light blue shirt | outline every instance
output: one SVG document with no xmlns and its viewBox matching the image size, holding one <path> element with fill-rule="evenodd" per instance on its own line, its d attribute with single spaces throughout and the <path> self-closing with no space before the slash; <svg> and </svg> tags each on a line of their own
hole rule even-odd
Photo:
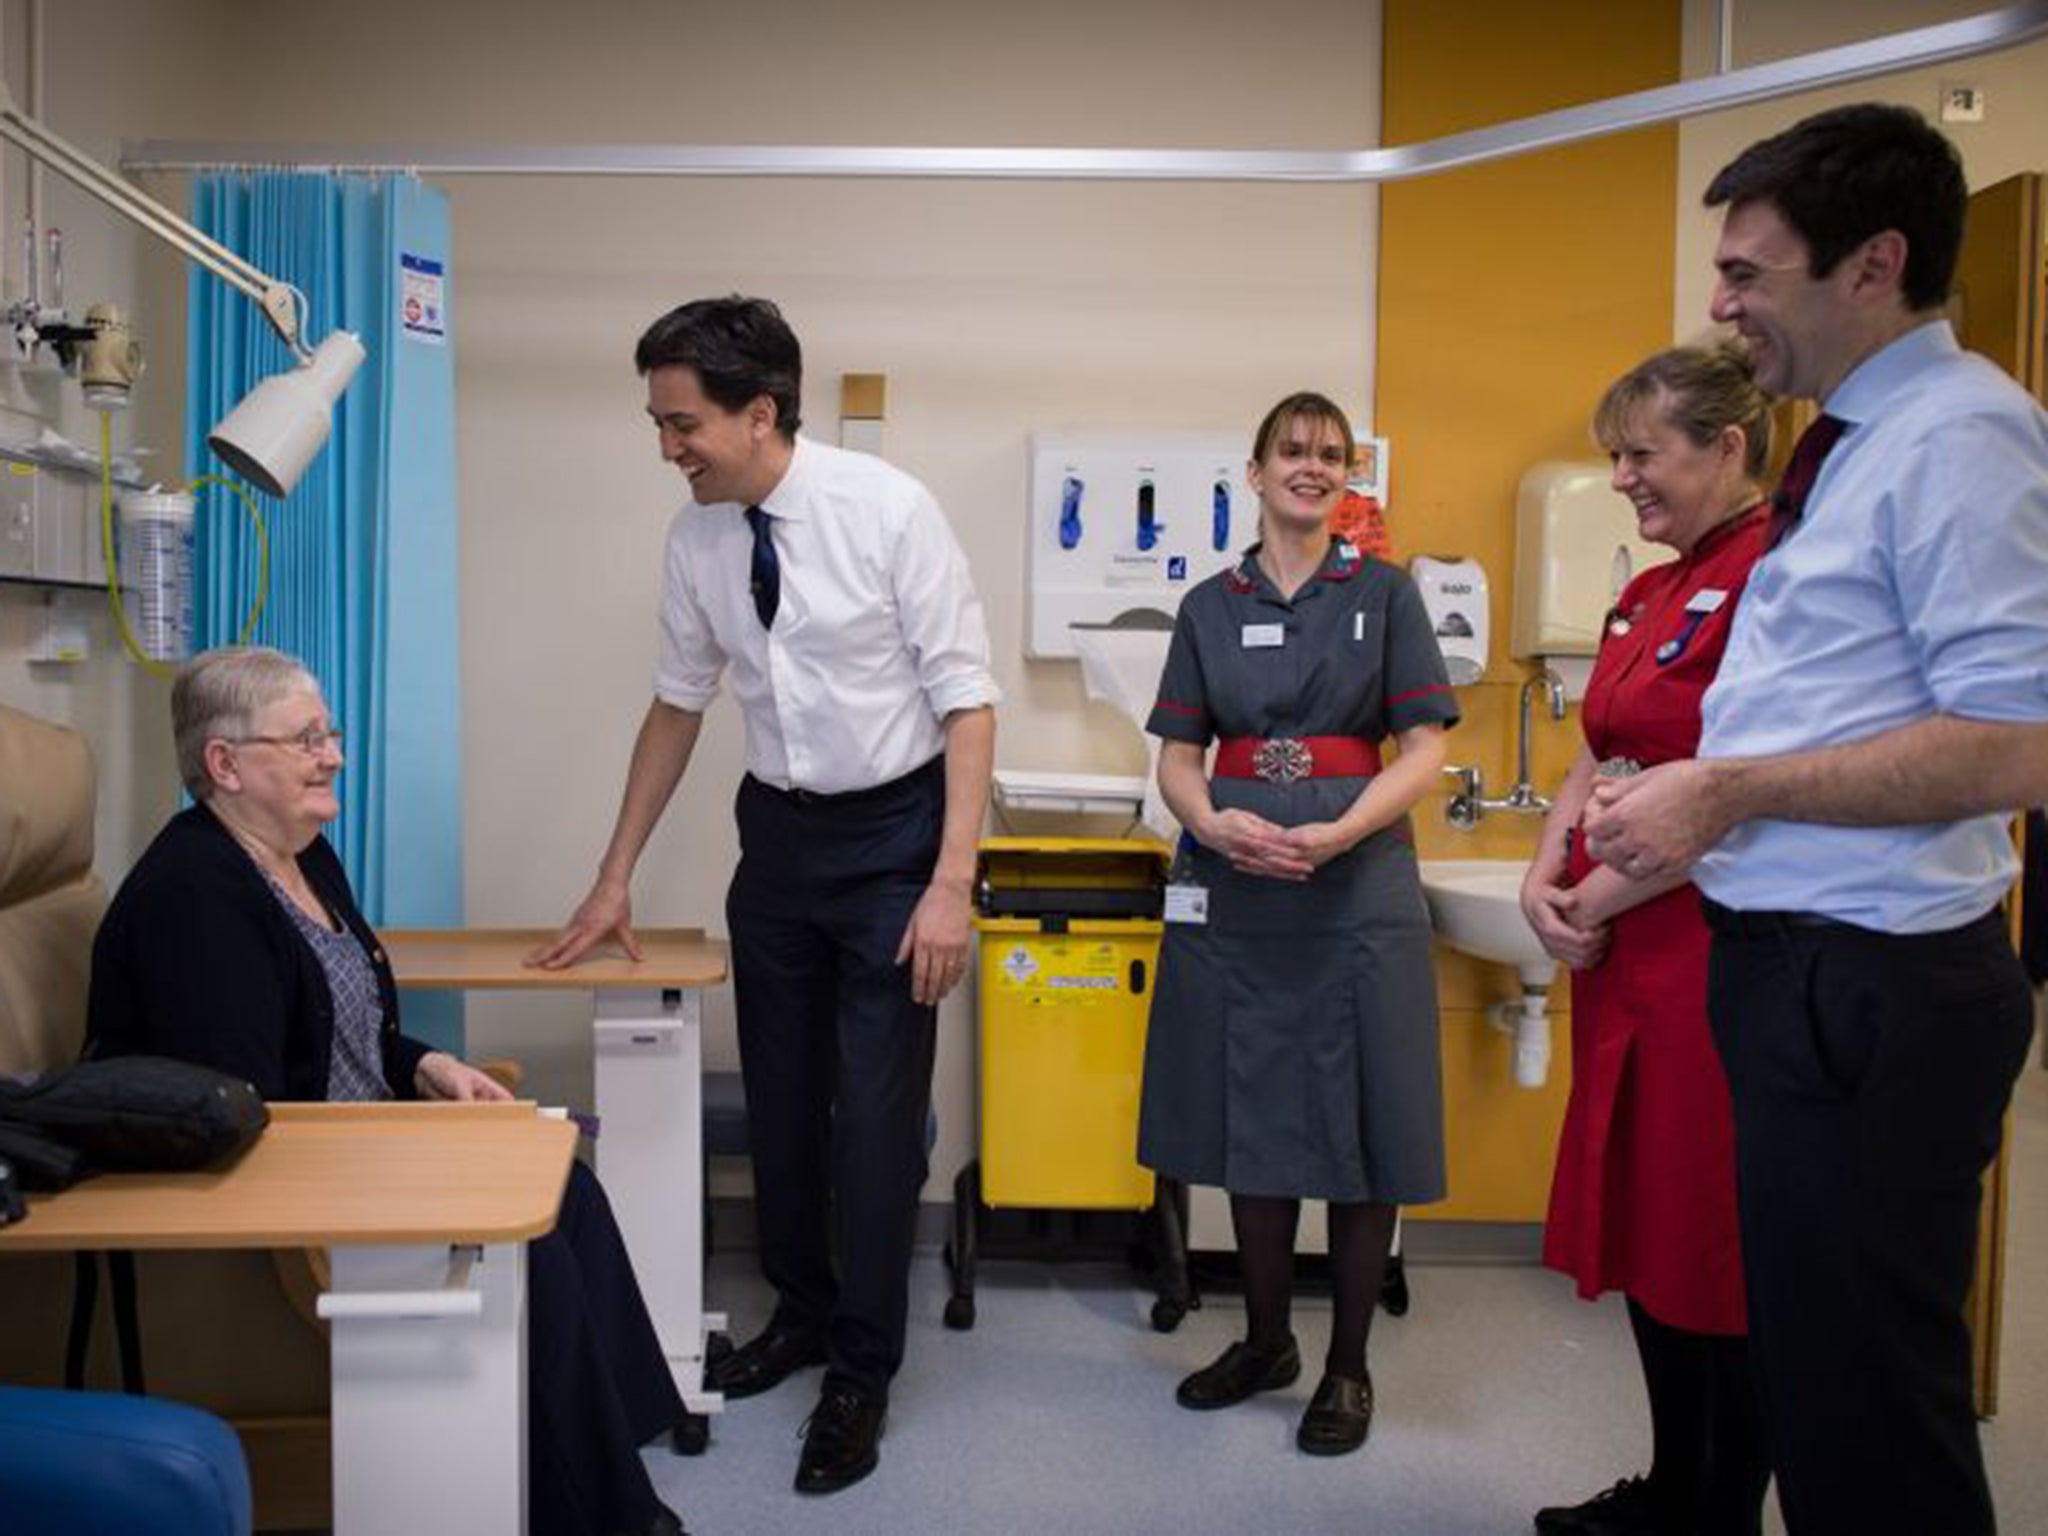
<svg viewBox="0 0 2048 1536">
<path fill-rule="evenodd" d="M 1721 671 L 1703 702 L 1702 758 L 1781 755 L 1866 739 L 1939 713 L 1990 722 L 2048 722 L 2048 415 L 1995 365 L 1961 350 L 1944 320 L 1915 328 L 1857 366 L 1824 405 L 1850 426 L 1824 463 L 1799 526 L 1754 568 L 1733 623 Z M 2010 885 L 2018 868 L 2005 817 L 1990 815 L 1954 822 L 1857 828 L 1761 819 L 1740 825 L 1698 864 L 1695 880 L 1708 897 L 1734 909 L 1813 912 L 1884 932 L 1932 932 L 1963 925 L 1990 909 Z"/>
</svg>

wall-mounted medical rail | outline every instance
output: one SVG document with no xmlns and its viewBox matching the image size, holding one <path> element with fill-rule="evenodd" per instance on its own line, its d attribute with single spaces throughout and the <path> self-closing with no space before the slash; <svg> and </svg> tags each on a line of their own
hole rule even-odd
<svg viewBox="0 0 2048 1536">
<path fill-rule="evenodd" d="M 1372 183 L 1407 179 L 2013 47 L 2048 34 L 2048 0 L 2035 0 L 1990 12 L 1562 109 L 1405 146 L 1322 152 L 1143 149 L 588 145 L 584 146 L 318 145 L 294 146 L 151 140 L 125 145 L 121 164 L 127 171 L 192 171 L 251 166 L 345 170 L 387 169 L 446 175 L 817 177 Z"/>
</svg>

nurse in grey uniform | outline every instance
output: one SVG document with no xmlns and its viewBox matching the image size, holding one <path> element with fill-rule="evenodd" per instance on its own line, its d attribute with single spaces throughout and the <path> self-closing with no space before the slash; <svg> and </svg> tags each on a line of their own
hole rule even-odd
<svg viewBox="0 0 2048 1536">
<path fill-rule="evenodd" d="M 1176 868 L 1147 1045 L 1139 1140 L 1140 1160 L 1164 1176 L 1228 1190 L 1246 1295 L 1247 1336 L 1180 1384 L 1177 1400 L 1189 1409 L 1220 1409 L 1296 1380 L 1301 1357 L 1289 1323 L 1295 1229 L 1302 1198 L 1328 1201 L 1334 1322 L 1323 1375 L 1296 1433 L 1302 1451 L 1337 1455 L 1365 1442 L 1373 1405 L 1365 1344 L 1399 1206 L 1441 1199 L 1445 1187 L 1437 1017 L 1428 922 L 1406 813 L 1436 784 L 1456 706 L 1421 598 L 1405 574 L 1331 537 L 1327 521 L 1344 489 L 1352 436 L 1341 410 L 1323 396 L 1303 393 L 1281 400 L 1259 426 L 1247 478 L 1261 505 L 1261 539 L 1236 567 L 1198 585 L 1183 601 L 1149 730 L 1163 739 L 1158 784 L 1187 832 Z M 1400 753 L 1383 764 L 1378 747 L 1391 735 Z"/>
</svg>

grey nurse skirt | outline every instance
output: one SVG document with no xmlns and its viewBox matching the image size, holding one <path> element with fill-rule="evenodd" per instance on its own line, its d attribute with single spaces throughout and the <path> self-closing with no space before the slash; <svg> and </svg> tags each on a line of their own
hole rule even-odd
<svg viewBox="0 0 2048 1536">
<path fill-rule="evenodd" d="M 1207 923 L 1167 925 L 1148 1030 L 1139 1134 L 1139 1160 L 1162 1175 L 1239 1194 L 1421 1204 L 1445 1195 L 1439 1028 L 1427 916 L 1410 832 L 1404 821 L 1371 837 L 1300 883 L 1240 874 L 1207 848 L 1196 848 L 1179 876 L 1208 889 Z"/>
</svg>

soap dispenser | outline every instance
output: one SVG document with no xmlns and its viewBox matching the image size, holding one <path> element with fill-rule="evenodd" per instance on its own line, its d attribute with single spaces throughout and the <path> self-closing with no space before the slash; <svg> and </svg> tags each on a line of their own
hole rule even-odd
<svg viewBox="0 0 2048 1536">
<path fill-rule="evenodd" d="M 1468 558 L 1442 558 L 1424 556 L 1413 559 L 1409 571 L 1417 583 L 1452 685 L 1474 684 L 1484 674 L 1488 656 L 1490 599 L 1487 578 L 1478 561 Z"/>
</svg>

